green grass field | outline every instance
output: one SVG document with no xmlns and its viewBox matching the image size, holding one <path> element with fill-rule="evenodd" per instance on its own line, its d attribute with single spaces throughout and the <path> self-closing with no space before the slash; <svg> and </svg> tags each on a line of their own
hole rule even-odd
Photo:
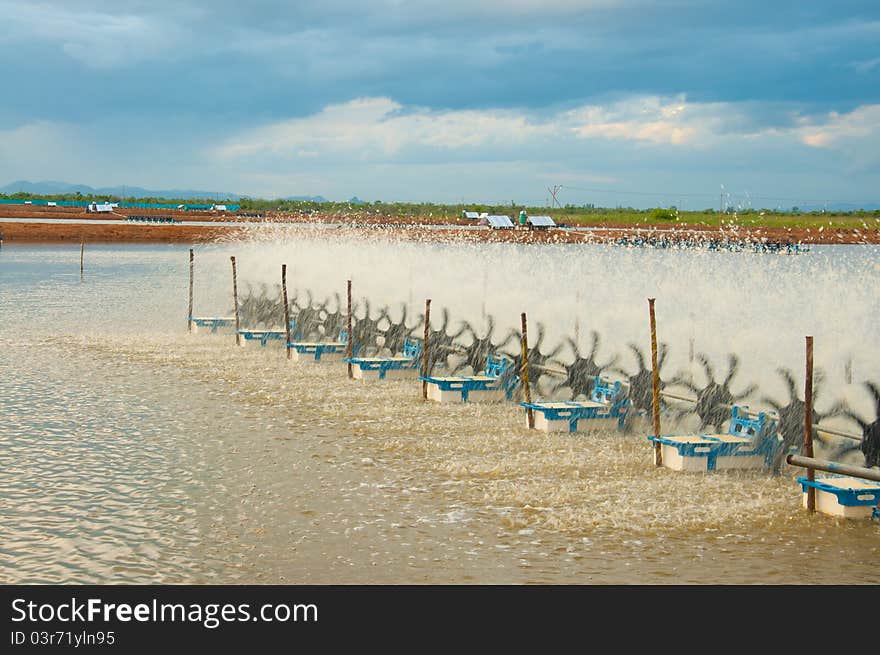
<svg viewBox="0 0 880 655">
<path fill-rule="evenodd" d="M 825 229 L 880 229 L 880 210 L 862 210 L 847 212 L 813 212 L 760 210 L 752 209 L 723 212 L 713 210 L 691 211 L 679 211 L 674 208 L 608 208 L 568 205 L 556 208 L 523 206 L 513 203 L 506 205 L 466 205 L 458 204 L 362 202 L 323 202 L 242 198 L 225 202 L 239 204 L 241 213 L 287 212 L 328 214 L 351 217 L 355 219 L 365 217 L 421 219 L 432 222 L 461 218 L 464 211 L 486 212 L 491 215 L 508 215 L 515 223 L 522 209 L 530 215 L 550 215 L 557 224 L 574 225 L 591 225 L 612 224 L 668 226 L 672 225 L 766 227 Z M 208 199 L 145 198 L 72 195 L 34 196 L 27 194 L 0 195 L 0 198 L 18 199 L 71 200 L 86 202 L 142 202 L 182 204 L 224 202 Z"/>
</svg>

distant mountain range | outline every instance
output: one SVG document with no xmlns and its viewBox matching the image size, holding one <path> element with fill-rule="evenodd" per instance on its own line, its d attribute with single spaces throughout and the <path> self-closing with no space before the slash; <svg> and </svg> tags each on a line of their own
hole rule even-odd
<svg viewBox="0 0 880 655">
<path fill-rule="evenodd" d="M 225 192 L 183 189 L 147 189 L 135 186 L 122 185 L 96 188 L 87 185 L 73 184 L 57 181 L 47 181 L 33 182 L 21 180 L 0 187 L 0 193 L 7 194 L 22 193 L 29 193 L 35 195 L 47 195 L 74 194 L 78 192 L 84 195 L 110 195 L 120 197 L 183 199 L 238 200 L 249 197 L 240 194 Z M 285 200 L 292 200 L 316 202 L 329 202 L 324 197 L 320 196 L 294 196 L 283 198 Z"/>
</svg>

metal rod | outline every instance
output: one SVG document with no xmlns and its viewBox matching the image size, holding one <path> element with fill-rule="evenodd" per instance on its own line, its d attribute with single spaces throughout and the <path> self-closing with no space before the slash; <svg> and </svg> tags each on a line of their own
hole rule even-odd
<svg viewBox="0 0 880 655">
<path fill-rule="evenodd" d="M 286 264 L 282 264 L 282 271 L 281 275 L 282 279 L 282 289 L 285 327 L 286 339 L 285 345 L 286 351 L 286 358 L 290 360 L 292 356 L 291 345 L 290 347 L 291 338 L 289 306 L 286 279 Z"/>
<path fill-rule="evenodd" d="M 654 444 L 654 462 L 655 466 L 662 466 L 662 451 L 659 439 L 661 433 L 659 403 L 660 399 L 659 386 L 659 375 L 656 330 L 656 326 L 654 298 L 649 298 L 650 337 L 651 341 L 652 373 L 652 386 L 653 424 L 655 437 Z"/>
<path fill-rule="evenodd" d="M 236 340 L 236 344 L 241 346 L 241 336 L 239 332 L 240 328 L 239 309 L 237 291 L 237 277 L 235 256 L 230 256 L 231 261 L 233 280 L 234 318 L 235 316 Z"/>
<path fill-rule="evenodd" d="M 351 280 L 347 280 L 347 332 L 348 334 L 346 342 L 347 375 L 349 379 L 353 379 L 353 366 L 351 362 L 353 338 L 352 329 L 352 284 Z"/>
<path fill-rule="evenodd" d="M 427 379 L 423 379 L 428 377 L 429 357 L 429 343 L 430 321 L 430 312 L 431 298 L 426 299 L 424 333 L 423 340 L 422 387 L 422 393 L 423 399 L 427 399 Z"/>
<path fill-rule="evenodd" d="M 531 364 L 531 367 L 541 370 L 549 374 L 557 375 L 563 377 L 567 377 L 568 372 L 563 369 L 561 369 L 549 366 L 536 364 Z"/>
<path fill-rule="evenodd" d="M 815 426 L 814 429 L 815 431 L 829 434 L 854 440 L 858 441 L 862 441 L 862 436 L 854 434 L 831 428 L 820 426 Z"/>
<path fill-rule="evenodd" d="M 528 350 L 527 321 L 526 313 L 524 311 L 521 315 L 522 336 L 521 341 L 522 362 L 521 371 L 522 381 L 526 402 L 530 404 L 531 400 L 529 379 Z M 532 407 L 527 407 L 528 428 L 534 428 L 534 417 Z"/>
<path fill-rule="evenodd" d="M 850 439 L 858 441 L 862 441 L 862 436 L 834 428 L 819 425 L 813 427 L 814 431 Z M 697 399 L 681 395 L 664 390 L 660 390 L 660 395 L 666 397 L 694 404 L 698 403 Z M 739 406 L 742 413 L 756 418 L 762 412 Z M 719 403 L 718 406 L 732 408 L 734 405 L 726 403 Z"/>
<path fill-rule="evenodd" d="M 659 395 L 695 404 L 699 401 L 696 399 L 680 395 L 670 392 L 664 390 L 660 390 Z"/>
<path fill-rule="evenodd" d="M 193 326 L 192 320 L 193 312 L 193 290 L 194 268 L 194 251 L 191 247 L 189 250 L 189 288 L 188 311 L 188 316 L 187 321 L 188 327 L 188 331 L 192 332 Z"/>
<path fill-rule="evenodd" d="M 806 364 L 805 371 L 805 407 L 804 430 L 804 453 L 807 458 L 814 458 L 812 435 L 812 407 L 813 385 L 813 336 L 806 336 L 805 351 Z M 812 485 L 807 488 L 807 510 L 815 513 L 815 489 Z M 815 478 L 815 469 L 807 467 L 807 480 L 812 483 Z"/>
<path fill-rule="evenodd" d="M 785 460 L 791 465 L 806 468 L 809 470 L 815 469 L 834 473 L 838 473 L 864 479 L 880 482 L 880 469 L 855 466 L 826 460 L 807 457 L 795 454 L 789 454 Z"/>
</svg>

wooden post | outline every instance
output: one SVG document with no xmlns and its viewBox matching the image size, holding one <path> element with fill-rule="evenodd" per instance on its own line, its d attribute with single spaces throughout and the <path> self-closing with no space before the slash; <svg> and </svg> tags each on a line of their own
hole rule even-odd
<svg viewBox="0 0 880 655">
<path fill-rule="evenodd" d="M 193 312 L 193 289 L 194 267 L 194 251 L 191 247 L 189 250 L 189 291 L 188 314 L 187 322 L 188 324 L 188 331 L 192 332 L 193 326 L 192 320 Z"/>
<path fill-rule="evenodd" d="M 235 257 L 231 256 L 232 271 L 233 277 L 233 287 L 234 309 L 236 335 L 236 345 L 241 345 L 241 336 L 239 332 L 240 328 L 239 311 L 237 296 L 237 285 L 236 262 Z"/>
<path fill-rule="evenodd" d="M 282 264 L 282 290 L 286 339 L 285 346 L 287 359 L 291 359 L 291 338 L 290 321 L 289 306 L 286 282 L 286 264 Z"/>
<path fill-rule="evenodd" d="M 82 237 L 81 240 L 80 266 L 80 270 L 81 278 L 81 280 L 83 276 L 84 264 L 84 237 Z"/>
<path fill-rule="evenodd" d="M 526 403 L 531 403 L 529 376 L 528 351 L 527 320 L 526 312 L 521 313 L 521 325 L 522 329 L 521 346 L 522 359 L 521 374 Z M 534 428 L 534 416 L 532 408 L 528 407 L 527 412 L 528 428 Z"/>
<path fill-rule="evenodd" d="M 805 390 L 804 447 L 804 455 L 809 458 L 814 458 L 812 436 L 812 407 L 813 385 L 813 336 L 806 336 L 806 354 Z M 815 488 L 811 485 L 807 486 L 807 510 L 815 513 Z M 815 476 L 815 469 L 807 467 L 807 478 L 810 483 L 814 482 Z"/>
<path fill-rule="evenodd" d="M 430 317 L 430 311 L 431 299 L 426 299 L 425 318 L 423 341 L 423 353 L 422 374 L 422 378 L 428 378 L 429 356 L 429 347 Z M 423 379 L 422 384 L 422 393 L 423 399 L 427 399 L 427 381 Z"/>
<path fill-rule="evenodd" d="M 654 308 L 655 298 L 649 298 L 650 333 L 651 341 L 652 373 L 652 389 L 653 395 L 652 400 L 654 437 L 655 435 L 654 448 L 654 462 L 655 466 L 662 466 L 662 450 L 660 442 L 658 441 L 661 431 L 659 405 L 660 400 L 659 395 L 659 375 L 656 330 L 655 307 Z"/>
<path fill-rule="evenodd" d="M 351 280 L 347 280 L 347 333 L 348 333 L 346 346 L 347 374 L 349 379 L 353 379 L 353 367 L 350 360 L 352 356 L 353 333 L 352 332 L 352 285 Z"/>
<path fill-rule="evenodd" d="M 694 337 L 689 337 L 688 360 L 688 366 L 687 377 L 688 381 L 693 382 L 694 378 L 694 371 L 695 349 L 695 341 Z"/>
</svg>

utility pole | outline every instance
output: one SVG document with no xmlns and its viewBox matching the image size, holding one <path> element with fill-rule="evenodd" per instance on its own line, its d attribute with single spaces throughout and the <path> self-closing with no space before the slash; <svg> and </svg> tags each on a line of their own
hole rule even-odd
<svg viewBox="0 0 880 655">
<path fill-rule="evenodd" d="M 555 205 L 556 207 L 560 207 L 557 197 L 557 194 L 562 187 L 562 185 L 555 185 L 552 187 L 546 187 L 551 196 L 552 200 L 551 209 Z"/>
</svg>

